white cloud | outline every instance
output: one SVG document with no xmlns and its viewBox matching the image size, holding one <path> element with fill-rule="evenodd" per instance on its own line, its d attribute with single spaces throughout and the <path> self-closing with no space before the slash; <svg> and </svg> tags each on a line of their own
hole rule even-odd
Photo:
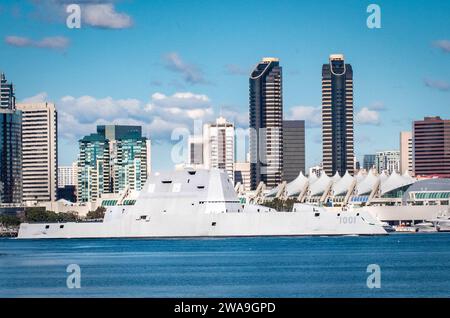
<svg viewBox="0 0 450 318">
<path fill-rule="evenodd" d="M 356 115 L 356 123 L 364 125 L 366 124 L 369 125 L 379 125 L 380 123 L 379 113 L 375 110 L 372 110 L 367 107 L 363 107 Z"/>
<path fill-rule="evenodd" d="M 165 67 L 170 70 L 174 72 L 179 73 L 182 75 L 184 81 L 190 84 L 206 83 L 202 70 L 198 66 L 184 62 L 180 56 L 175 52 L 164 54 L 163 58 L 165 63 Z"/>
<path fill-rule="evenodd" d="M 322 124 L 322 118 L 321 107 L 305 106 L 295 106 L 290 108 L 289 113 L 288 119 L 293 120 L 305 120 L 305 123 L 307 127 L 320 127 Z"/>
<path fill-rule="evenodd" d="M 68 95 L 61 98 L 56 104 L 59 122 L 58 127 L 60 136 L 73 142 L 85 135 L 96 132 L 96 125 L 107 124 L 120 124 L 141 125 L 145 134 L 155 140 L 168 139 L 174 128 L 186 128 L 191 130 L 195 120 L 211 121 L 214 117 L 214 113 L 209 96 L 202 94 L 196 94 L 189 92 L 178 92 L 172 95 L 166 95 L 157 91 L 151 97 L 147 103 L 137 99 L 114 99 L 110 97 L 98 98 L 91 96 L 84 96 L 76 97 Z M 22 102 L 38 102 L 47 100 L 47 93 L 43 92 L 25 99 Z"/>
<path fill-rule="evenodd" d="M 34 40 L 26 37 L 14 36 L 7 36 L 5 39 L 5 43 L 12 46 L 19 47 L 27 47 L 46 48 L 50 49 L 61 50 L 65 49 L 69 46 L 70 40 L 65 37 L 60 36 L 50 37 L 45 37 L 39 40 Z"/>
<path fill-rule="evenodd" d="M 120 13 L 116 11 L 114 5 L 110 3 L 106 3 L 104 4 L 90 4 L 83 6 L 82 11 L 83 22 L 88 25 L 93 27 L 113 29 L 119 29 L 128 28 L 132 26 L 133 22 L 132 18 L 128 15 L 124 13 Z"/>
<path fill-rule="evenodd" d="M 31 97 L 25 98 L 25 99 L 20 102 L 22 103 L 39 103 L 46 102 L 47 100 L 47 96 L 48 96 L 46 92 L 41 92 Z"/>
<path fill-rule="evenodd" d="M 64 96 L 60 101 L 58 109 L 74 116 L 78 122 L 87 124 L 95 121 L 100 118 L 109 121 L 119 118 L 121 118 L 124 114 L 126 118 L 135 118 L 140 116 L 140 111 L 142 107 L 140 101 L 136 99 L 122 99 L 114 100 L 113 98 L 109 97 L 98 99 L 94 97 L 90 96 L 72 97 L 74 96 Z"/>
</svg>

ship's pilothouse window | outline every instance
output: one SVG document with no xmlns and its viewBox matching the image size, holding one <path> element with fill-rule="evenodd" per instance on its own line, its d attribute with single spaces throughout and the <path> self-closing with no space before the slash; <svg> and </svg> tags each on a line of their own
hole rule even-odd
<svg viewBox="0 0 450 318">
<path fill-rule="evenodd" d="M 196 173 L 196 171 L 189 171 L 187 172 L 191 175 L 195 175 Z"/>
<path fill-rule="evenodd" d="M 161 182 L 164 184 L 171 184 L 172 182 L 172 180 L 162 180 Z"/>
<path fill-rule="evenodd" d="M 206 187 L 204 186 L 197 186 L 198 189 L 204 189 Z"/>
<path fill-rule="evenodd" d="M 315 217 L 319 217 L 320 215 L 320 213 L 315 213 L 314 215 Z"/>
<path fill-rule="evenodd" d="M 64 228 L 64 225 L 60 225 L 60 229 Z"/>
<path fill-rule="evenodd" d="M 46 225 L 45 228 L 45 229 L 49 229 L 50 227 L 50 225 Z"/>
</svg>

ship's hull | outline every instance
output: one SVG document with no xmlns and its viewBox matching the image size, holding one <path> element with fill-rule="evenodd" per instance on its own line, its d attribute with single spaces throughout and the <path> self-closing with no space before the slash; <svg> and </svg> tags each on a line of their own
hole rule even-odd
<svg viewBox="0 0 450 318">
<path fill-rule="evenodd" d="M 47 238 L 103 238 L 136 237 L 148 238 L 189 237 L 224 237 L 247 236 L 301 236 L 324 235 L 382 235 L 387 233 L 379 224 L 375 224 L 368 214 L 352 212 L 347 212 L 338 214 L 327 212 L 318 213 L 306 212 L 297 213 L 291 212 L 273 212 L 269 213 L 228 213 L 206 214 L 190 214 L 180 213 L 169 215 L 163 213 L 151 215 L 146 219 L 137 219 L 131 216 L 127 218 L 102 222 L 58 223 L 22 224 L 19 231 L 18 238 L 24 239 Z"/>
</svg>

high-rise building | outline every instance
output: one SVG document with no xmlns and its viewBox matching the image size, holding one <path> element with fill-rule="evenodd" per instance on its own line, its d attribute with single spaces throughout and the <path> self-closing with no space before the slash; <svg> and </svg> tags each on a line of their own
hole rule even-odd
<svg viewBox="0 0 450 318">
<path fill-rule="evenodd" d="M 322 66 L 322 98 L 323 142 L 323 168 L 327 175 L 334 175 L 337 171 L 342 177 L 347 170 L 350 174 L 354 174 L 354 141 L 353 118 L 353 73 L 351 64 L 345 64 L 344 57 L 342 54 L 332 54 L 329 58 L 329 63 Z"/>
<path fill-rule="evenodd" d="M 0 76 L 0 203 L 22 203 L 22 115 L 21 111 L 16 109 L 14 87 L 12 83 L 7 82 L 6 76 L 2 73 Z"/>
<path fill-rule="evenodd" d="M 354 162 L 354 172 L 357 173 L 360 169 L 360 164 L 359 159 L 358 161 L 355 155 Z"/>
<path fill-rule="evenodd" d="M 118 193 L 122 191 L 127 187 L 132 190 L 136 190 L 138 191 L 142 190 L 148 175 L 147 168 L 147 140 L 144 136 L 140 138 L 126 138 L 117 140 L 111 142 L 111 148 L 115 148 L 114 150 L 115 156 L 111 158 L 112 160 L 112 175 L 114 179 L 113 188 L 114 193 Z"/>
<path fill-rule="evenodd" d="M 147 165 L 147 175 L 148 177 L 151 173 L 152 169 L 152 144 L 151 139 L 147 139 L 146 146 Z"/>
<path fill-rule="evenodd" d="M 368 171 L 371 169 L 375 168 L 376 156 L 375 154 L 367 154 L 363 156 L 363 170 L 364 168 L 367 172 Z"/>
<path fill-rule="evenodd" d="M 7 110 L 15 109 L 15 97 L 14 86 L 12 83 L 8 82 L 4 73 L 0 73 L 0 108 L 3 109 L 9 109 Z"/>
<path fill-rule="evenodd" d="M 283 123 L 283 180 L 289 182 L 295 179 L 301 171 L 305 174 L 305 120 L 284 120 Z"/>
<path fill-rule="evenodd" d="M 412 132 L 408 131 L 404 131 L 400 133 L 400 171 L 403 175 L 407 170 L 410 175 L 413 173 L 412 168 Z"/>
<path fill-rule="evenodd" d="M 255 189 L 262 180 L 268 188 L 272 188 L 278 185 L 282 181 L 283 165 L 283 114 L 282 91 L 282 69 L 277 58 L 263 58 L 263 60 L 256 65 L 250 76 L 249 83 L 250 146 L 251 184 L 251 188 Z"/>
<path fill-rule="evenodd" d="M 80 202 L 88 202 L 95 201 L 104 193 L 112 193 L 111 179 L 110 158 L 110 148 L 109 141 L 102 133 L 96 133 L 84 137 L 79 142 L 78 175 L 77 200 Z"/>
<path fill-rule="evenodd" d="M 229 122 L 224 117 L 219 117 L 215 123 L 205 124 L 203 127 L 203 164 L 206 169 L 216 168 L 225 170 L 227 173 L 230 180 L 234 180 L 235 142 L 235 129 L 234 124 Z"/>
<path fill-rule="evenodd" d="M 203 155 L 203 136 L 199 135 L 190 135 L 188 138 L 188 165 L 195 167 L 199 166 L 203 167 L 204 162 Z"/>
<path fill-rule="evenodd" d="M 77 163 L 78 162 L 74 161 L 71 166 L 58 166 L 58 180 L 57 199 L 63 199 L 67 200 L 71 202 L 77 202 L 77 194 L 78 172 Z"/>
<path fill-rule="evenodd" d="M 102 135 L 110 141 L 123 139 L 138 138 L 142 138 L 142 127 L 134 125 L 97 125 L 97 133 Z"/>
<path fill-rule="evenodd" d="M 375 163 L 375 167 L 378 173 L 383 173 L 381 172 L 385 171 L 389 174 L 390 174 L 395 171 L 395 172 L 399 173 L 400 171 L 400 151 L 393 150 L 391 151 L 385 151 L 377 152 L 376 155 Z"/>
<path fill-rule="evenodd" d="M 429 176 L 450 177 L 450 120 L 444 120 L 437 116 L 435 117 L 425 117 L 424 120 L 414 121 L 413 128 L 413 169 L 415 176 Z"/>
<path fill-rule="evenodd" d="M 142 136 L 142 126 L 118 125 L 102 125 L 97 127 L 97 133 L 103 135 L 109 142 L 109 148 L 110 152 L 109 156 L 110 160 L 111 192 L 116 193 L 120 193 L 128 187 L 131 190 L 135 190 L 140 191 L 144 185 L 148 175 L 148 160 L 149 144 L 148 139 Z"/>
<path fill-rule="evenodd" d="M 248 162 L 235 162 L 234 165 L 234 179 L 235 183 L 236 183 L 240 182 L 244 187 L 244 192 L 250 191 L 250 163 Z"/>
<path fill-rule="evenodd" d="M 21 110 L 22 114 L 22 153 L 23 195 L 23 201 L 57 201 L 57 183 L 58 179 L 57 156 L 57 112 L 54 103 L 24 103 L 22 104 L 17 104 L 17 109 Z"/>
<path fill-rule="evenodd" d="M 317 175 L 315 176 L 320 177 L 323 171 L 323 168 L 322 163 L 320 164 L 309 168 L 308 176 Z"/>
<path fill-rule="evenodd" d="M 84 202 L 97 200 L 104 193 L 120 193 L 126 189 L 140 191 L 143 187 L 147 179 L 150 148 L 148 139 L 142 136 L 142 126 L 102 125 L 97 127 L 97 133 L 84 137 L 80 142 L 80 151 L 78 163 L 78 180 L 77 191 L 78 201 Z"/>
<path fill-rule="evenodd" d="M 58 166 L 58 188 L 62 188 L 69 185 L 72 186 L 76 186 L 77 182 L 77 162 L 75 162 L 70 166 Z"/>
</svg>

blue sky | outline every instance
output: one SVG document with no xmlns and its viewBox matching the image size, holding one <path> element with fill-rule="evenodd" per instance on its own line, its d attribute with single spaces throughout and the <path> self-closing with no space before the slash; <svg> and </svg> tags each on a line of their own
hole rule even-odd
<svg viewBox="0 0 450 318">
<path fill-rule="evenodd" d="M 173 129 L 180 126 L 192 128 L 194 119 L 210 120 L 222 112 L 242 127 L 246 125 L 248 113 L 248 75 L 251 69 L 263 56 L 279 56 L 283 71 L 284 119 L 305 119 L 307 123 L 307 142 L 306 147 L 307 167 L 319 163 L 321 159 L 320 107 L 321 103 L 321 68 L 331 53 L 343 53 L 354 71 L 356 157 L 377 151 L 399 148 L 399 131 L 411 129 L 412 120 L 432 115 L 450 118 L 450 1 L 261 1 L 214 1 L 130 1 L 80 1 L 83 19 L 81 29 L 69 29 L 66 25 L 65 0 L 8 1 L 0 0 L 0 69 L 15 83 L 17 100 L 54 101 L 59 109 L 59 164 L 68 164 L 76 159 L 78 138 L 95 130 L 95 125 L 105 123 L 142 124 L 146 133 L 153 139 L 153 162 L 155 170 L 172 169 L 170 134 Z M 370 29 L 366 27 L 367 7 L 372 2 L 381 7 L 381 29 Z"/>
</svg>

